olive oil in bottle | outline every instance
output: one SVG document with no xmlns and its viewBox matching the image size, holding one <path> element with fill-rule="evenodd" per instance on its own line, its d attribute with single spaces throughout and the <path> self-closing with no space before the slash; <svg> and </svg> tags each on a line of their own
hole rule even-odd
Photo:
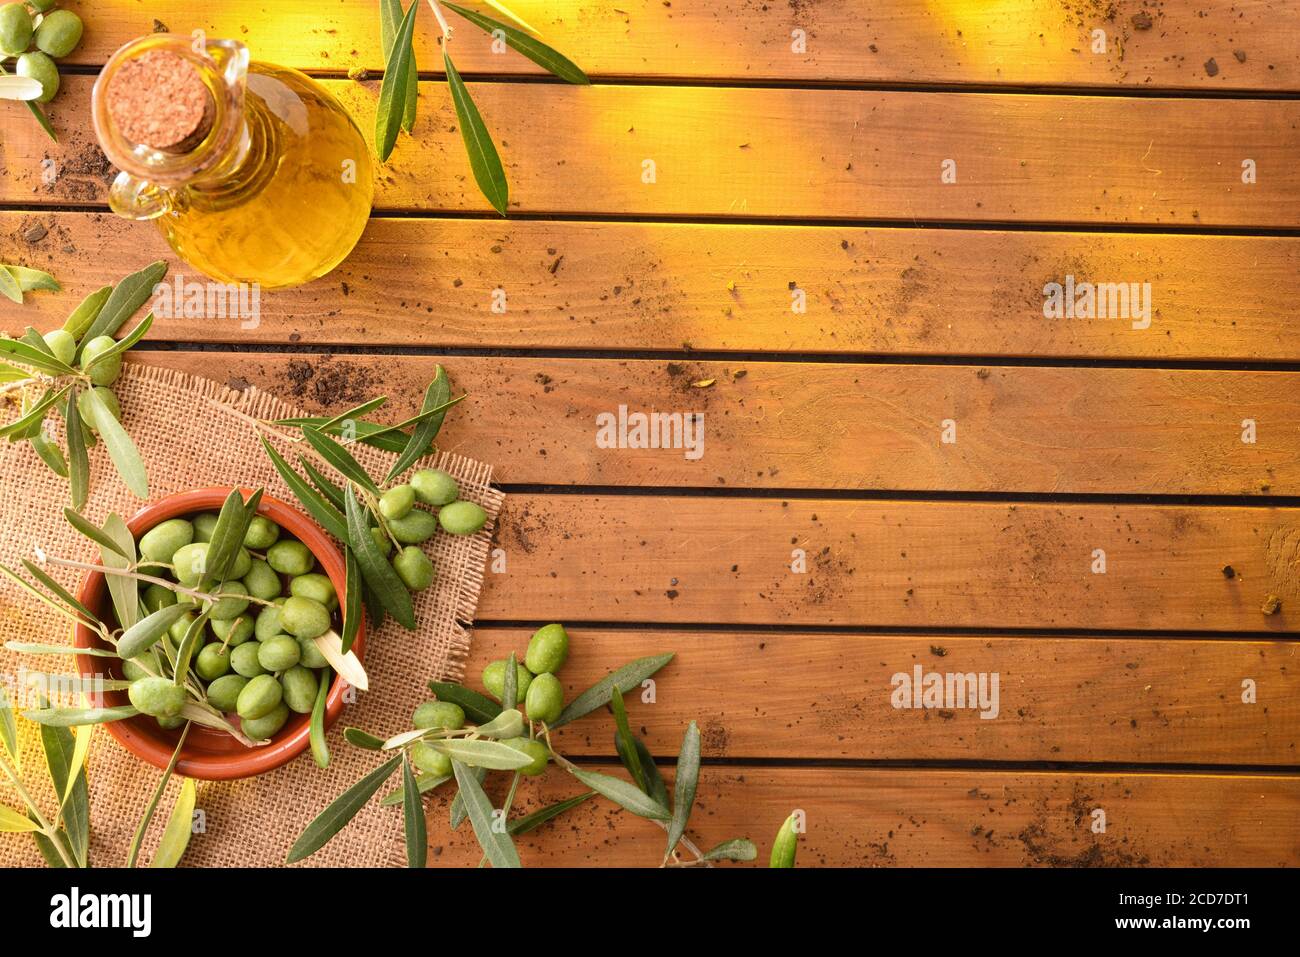
<svg viewBox="0 0 1300 957">
<path fill-rule="evenodd" d="M 328 273 L 347 256 L 364 231 L 373 199 L 373 170 L 364 137 L 336 99 L 321 84 L 294 70 L 250 61 L 247 47 L 229 40 L 196 44 L 161 33 L 128 43 L 111 58 L 95 84 L 93 102 L 94 127 L 107 157 L 122 171 L 111 188 L 110 202 L 114 212 L 131 219 L 152 219 L 181 259 L 223 283 L 256 283 L 265 288 L 297 285 Z"/>
</svg>

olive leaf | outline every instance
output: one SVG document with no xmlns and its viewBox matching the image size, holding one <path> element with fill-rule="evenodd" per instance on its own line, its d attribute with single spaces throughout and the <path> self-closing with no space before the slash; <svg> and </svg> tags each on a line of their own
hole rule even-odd
<svg viewBox="0 0 1300 957">
<path fill-rule="evenodd" d="M 80 412 L 77 400 L 79 393 L 74 389 L 65 403 L 64 412 L 68 449 L 70 492 L 73 509 L 83 508 L 88 500 L 89 482 L 89 460 Z"/>
<path fill-rule="evenodd" d="M 346 478 L 375 495 L 379 495 L 381 491 L 376 483 L 356 460 L 341 444 L 314 427 L 302 427 L 301 432 L 311 446 L 337 470 Z"/>
<path fill-rule="evenodd" d="M 345 653 L 349 652 L 359 632 L 361 619 L 363 615 L 362 576 L 354 553 L 349 547 L 345 552 L 345 592 L 343 602 L 343 619 L 341 639 L 341 651 Z"/>
<path fill-rule="evenodd" d="M 497 739 L 507 739 L 521 736 L 524 732 L 524 719 L 522 713 L 513 708 L 505 710 L 491 721 L 478 726 L 475 730 L 478 735 L 484 738 Z"/>
<path fill-rule="evenodd" d="M 378 396 L 350 408 L 324 421 L 320 426 L 320 430 L 324 431 L 347 422 L 349 420 L 355 420 L 385 405 L 387 401 L 387 396 Z"/>
<path fill-rule="evenodd" d="M 148 483 L 145 466 L 136 446 L 125 429 L 113 414 L 99 393 L 91 389 L 84 392 L 88 406 L 91 422 L 97 429 L 111 460 L 126 486 L 140 499 L 148 499 Z"/>
<path fill-rule="evenodd" d="M 502 707 L 503 713 L 514 709 L 517 703 L 518 681 L 518 671 L 516 653 L 512 650 L 507 660 L 503 680 Z"/>
<path fill-rule="evenodd" d="M 87 519 L 74 509 L 65 507 L 63 511 L 65 518 L 79 533 L 93 541 L 101 547 L 101 551 L 106 549 L 131 562 L 135 561 L 134 538 L 129 548 L 122 543 L 114 536 L 110 535 Z"/>
<path fill-rule="evenodd" d="M 392 434 L 392 426 L 385 426 L 358 419 L 353 425 L 352 431 L 354 440 L 362 444 L 370 445 L 381 450 L 394 453 L 400 453 L 407 443 L 407 436 Z M 331 435 L 345 437 L 349 430 L 338 424 L 326 427 L 326 423 L 331 420 L 320 416 L 299 417 L 277 420 L 277 424 L 298 427 L 307 426 L 316 427 L 321 431 Z"/>
<path fill-rule="evenodd" d="M 5 805 L 0 804 L 0 832 L 14 833 L 31 832 L 39 831 L 39 826 L 26 816 Z"/>
<path fill-rule="evenodd" d="M 122 279 L 113 289 L 80 340 L 76 355 L 79 360 L 86 343 L 102 335 L 114 336 L 120 328 L 151 296 L 156 285 L 160 282 L 167 272 L 167 262 L 157 261 Z"/>
<path fill-rule="evenodd" d="M 44 419 L 50 407 L 69 393 L 71 386 L 67 386 L 55 392 L 50 391 L 40 400 L 33 405 L 20 417 L 0 428 L 0 437 L 11 437 L 11 441 L 33 425 L 38 426 Z"/>
<path fill-rule="evenodd" d="M 641 764 L 639 754 L 635 746 L 635 737 L 631 731 L 621 690 L 616 685 L 611 691 L 610 703 L 616 722 L 616 749 L 624 766 L 629 772 L 633 780 L 643 792 L 649 793 L 647 778 Z"/>
<path fill-rule="evenodd" d="M 445 417 L 445 410 L 450 406 L 450 381 L 440 364 L 436 368 L 434 378 L 426 389 L 422 405 L 422 414 L 442 410 L 418 423 L 401 453 L 390 469 L 385 479 L 385 483 L 391 482 L 427 453 L 433 441 L 439 432 Z"/>
<path fill-rule="evenodd" d="M 353 745 L 367 750 L 378 751 L 383 749 L 384 744 L 383 740 L 355 727 L 346 727 L 344 731 L 344 737 L 347 742 Z"/>
<path fill-rule="evenodd" d="M 471 767 L 480 767 L 492 770 L 516 770 L 530 764 L 532 760 L 531 756 L 494 740 L 461 739 L 435 739 L 427 742 L 428 746 L 452 758 L 454 762 Z"/>
<path fill-rule="evenodd" d="M 469 394 L 463 394 L 439 404 L 423 406 L 421 411 L 406 419 L 390 425 L 379 426 L 367 431 L 364 441 L 376 444 L 391 436 L 398 436 L 403 450 L 410 437 L 403 430 L 431 419 L 437 419 L 439 428 L 447 410 L 465 400 Z"/>
<path fill-rule="evenodd" d="M 358 502 L 351 486 L 346 489 L 345 498 L 348 529 L 347 540 L 356 556 L 358 565 L 365 580 L 376 593 L 388 614 L 409 630 L 414 630 L 416 626 L 414 611 L 410 594 L 392 566 L 384 557 L 369 531 L 368 512 L 364 511 Z"/>
<path fill-rule="evenodd" d="M 783 823 L 773 843 L 769 864 L 769 868 L 794 868 L 798 842 L 798 835 L 795 829 L 796 818 L 793 812 Z"/>
<path fill-rule="evenodd" d="M 79 781 L 85 781 L 83 773 L 94 733 L 98 726 L 93 724 L 78 727 L 75 731 L 75 744 L 64 789 L 59 796 L 61 813 L 63 813 L 75 791 Z M 119 687 L 107 687 L 103 690 L 120 690 L 129 685 L 129 682 L 103 682 L 106 686 L 111 684 Z"/>
<path fill-rule="evenodd" d="M 113 290 L 113 285 L 107 285 L 86 296 L 67 318 L 61 328 L 75 338 L 79 338 L 88 330 L 102 310 Z"/>
<path fill-rule="evenodd" d="M 704 859 L 708 861 L 726 860 L 735 861 L 751 861 L 756 859 L 758 851 L 755 845 L 747 839 L 734 839 L 720 843 L 705 853 Z"/>
<path fill-rule="evenodd" d="M 476 724 L 486 723 L 500 714 L 503 709 L 498 703 L 477 692 L 458 684 L 445 682 L 429 681 L 428 687 L 438 700 L 455 704 L 461 707 L 468 718 Z"/>
<path fill-rule="evenodd" d="M 353 785 L 312 820 L 290 850 L 286 863 L 294 863 L 315 853 L 348 823 L 404 760 L 400 753 Z"/>
<path fill-rule="evenodd" d="M 81 602 L 70 593 L 56 580 L 50 576 L 34 563 L 24 558 L 22 563 L 29 573 L 39 581 L 57 598 L 91 622 L 97 621 L 97 617 Z"/>
<path fill-rule="evenodd" d="M 61 376 L 78 374 L 76 370 L 46 352 L 26 342 L 0 337 L 0 353 L 5 353 L 13 357 L 16 361 L 50 375 Z"/>
<path fill-rule="evenodd" d="M 674 784 L 673 814 L 667 830 L 668 840 L 665 857 L 671 854 L 684 834 L 692 809 L 696 793 L 700 768 L 700 734 L 696 721 L 691 721 L 686 732 L 680 749 Z"/>
<path fill-rule="evenodd" d="M 0 745 L 8 755 L 15 767 L 21 769 L 21 754 L 18 741 L 17 727 L 7 692 L 4 687 L 0 686 Z"/>
<path fill-rule="evenodd" d="M 87 624 L 86 620 L 73 610 L 55 600 L 49 595 L 25 580 L 12 569 L 0 564 L 0 572 L 13 581 L 43 604 L 68 618 L 77 624 Z M 22 643 L 7 642 L 6 647 L 21 645 Z M 56 646 L 62 649 L 69 646 Z M 29 647 L 39 647 L 33 645 Z"/>
<path fill-rule="evenodd" d="M 311 515 L 327 532 L 340 541 L 347 542 L 348 538 L 346 523 L 342 514 L 336 509 L 294 471 L 280 454 L 268 441 L 265 437 L 261 437 L 262 444 L 278 473 L 295 496 Z"/>
<path fill-rule="evenodd" d="M 66 832 L 58 829 L 55 833 L 55 838 L 58 842 L 58 847 L 44 834 L 38 831 L 33 831 L 31 836 L 48 867 L 55 869 L 67 868 L 67 861 L 74 860 L 71 848 L 68 842 Z M 28 817 L 35 822 L 35 814 L 29 810 Z"/>
<path fill-rule="evenodd" d="M 89 373 L 97 366 L 110 361 L 115 357 L 120 356 L 140 341 L 152 326 L 155 317 L 150 311 L 129 334 L 117 342 L 111 347 L 98 354 L 88 363 L 84 365 L 83 371 Z"/>
<path fill-rule="evenodd" d="M 673 652 L 641 658 L 630 662 L 605 677 L 571 701 L 555 722 L 550 723 L 549 728 L 555 729 L 592 712 L 609 702 L 613 687 L 634 688 L 668 664 L 674 656 Z"/>
<path fill-rule="evenodd" d="M 442 0 L 443 5 L 455 12 L 489 34 L 500 33 L 507 45 L 557 77 L 573 84 L 589 84 L 589 79 L 581 69 L 561 54 L 535 38 L 513 27 L 448 1 Z"/>
<path fill-rule="evenodd" d="M 314 761 L 322 769 L 328 768 L 331 760 L 326 737 L 325 726 L 326 703 L 330 685 L 330 672 L 326 668 L 319 677 L 317 694 L 313 707 L 310 721 L 309 742 Z"/>
<path fill-rule="evenodd" d="M 166 634 L 175 622 L 197 607 L 191 602 L 178 602 L 150 614 L 127 629 L 118 640 L 117 647 L 118 656 L 124 660 L 134 658 L 151 647 Z"/>
<path fill-rule="evenodd" d="M 380 0 L 381 47 L 384 53 L 386 66 L 393 61 L 393 47 L 402 22 L 404 18 L 400 0 Z M 401 127 L 408 133 L 412 131 L 415 119 L 418 94 L 418 70 L 413 58 L 411 65 L 406 72 L 406 88 L 402 122 Z M 414 55 L 412 46 L 412 59 Z"/>
<path fill-rule="evenodd" d="M 154 856 L 150 864 L 150 868 L 174 868 L 179 862 L 188 846 L 192 832 L 193 816 L 196 800 L 196 788 L 193 778 L 184 778 L 178 795 Z"/>
<path fill-rule="evenodd" d="M 55 444 L 50 441 L 43 428 L 31 436 L 29 440 L 33 448 L 44 463 L 57 475 L 62 478 L 68 478 L 68 466 L 61 449 Z"/>
<path fill-rule="evenodd" d="M 402 765 L 403 771 L 403 796 L 404 822 L 408 867 L 413 868 L 425 868 L 427 861 L 427 833 L 421 796 L 409 761 L 404 761 Z"/>
<path fill-rule="evenodd" d="M 570 767 L 570 772 L 588 787 L 617 804 L 637 815 L 654 820 L 669 821 L 672 815 L 668 808 L 651 798 L 637 787 L 621 779 L 607 775 Z"/>
<path fill-rule="evenodd" d="M 128 704 L 124 706 L 76 708 L 51 707 L 22 711 L 23 716 L 43 726 L 60 727 L 66 728 L 79 725 L 103 723 L 131 718 L 138 714 L 137 710 Z M 78 653 L 82 653 L 85 649 L 78 649 Z"/>
<path fill-rule="evenodd" d="M 466 803 L 459 789 L 451 804 L 450 811 L 450 828 L 456 831 L 466 818 L 468 813 Z M 482 784 L 486 777 L 487 769 L 480 767 L 474 767 L 469 770 L 477 783 Z"/>
<path fill-rule="evenodd" d="M 231 491 L 223 504 L 212 532 L 206 553 L 203 573 L 199 581 L 199 589 L 203 590 L 214 584 L 225 582 L 232 567 L 239 554 L 251 523 L 257 512 L 264 490 L 258 487 L 245 501 L 240 489 L 236 488 Z"/>
<path fill-rule="evenodd" d="M 10 641 L 6 641 L 4 647 L 9 650 L 24 654 L 43 655 L 86 655 L 95 657 L 118 658 L 117 652 L 111 650 L 96 648 L 81 648 L 69 645 L 56 645 Z"/>
<path fill-rule="evenodd" d="M 71 794 L 61 809 L 61 815 L 76 862 L 81 866 L 86 866 L 89 842 L 89 800 L 84 767 L 73 773 L 73 757 L 76 749 L 74 737 L 67 726 L 42 724 L 40 736 L 53 789 L 56 795 Z"/>
<path fill-rule="evenodd" d="M 167 766 L 164 771 L 135 831 L 129 846 L 126 867 L 133 869 L 136 865 L 141 845 L 150 823 L 178 761 L 192 724 L 188 721 L 183 729 Z"/>
<path fill-rule="evenodd" d="M 507 824 L 507 829 L 511 835 L 517 835 L 529 832 L 536 829 L 554 818 L 583 803 L 597 794 L 594 790 L 586 793 L 551 804 L 529 814 L 511 821 Z"/>
<path fill-rule="evenodd" d="M 342 515 L 345 505 L 342 487 L 333 482 L 315 467 L 307 457 L 299 455 L 299 463 L 311 481 L 329 503 Z"/>
<path fill-rule="evenodd" d="M 488 859 L 494 868 L 520 868 L 521 863 L 510 835 L 494 828 L 493 809 L 480 783 L 467 766 L 453 759 L 453 769 L 459 789 L 459 793 L 479 843 Z"/>
<path fill-rule="evenodd" d="M 11 273 L 5 268 L 0 267 L 0 294 L 14 302 L 20 304 L 24 302 L 22 291 L 17 281 Z"/>
<path fill-rule="evenodd" d="M 101 543 L 101 560 L 106 567 L 130 571 L 136 562 L 136 550 L 134 537 L 122 518 L 111 512 L 106 519 L 101 533 L 114 543 L 112 551 Z M 129 629 L 139 620 L 140 610 L 138 580 L 130 575 L 110 574 L 106 576 L 113 606 L 118 618 L 118 624 L 124 629 Z"/>
<path fill-rule="evenodd" d="M 386 50 L 387 61 L 381 86 L 377 112 L 375 140 L 377 153 L 382 163 L 387 161 L 394 147 L 399 130 L 406 121 L 408 98 L 411 94 L 412 80 L 415 74 L 413 47 L 413 32 L 419 0 L 413 0 Z M 411 106 L 413 123 L 415 108 Z M 381 15 L 385 12 L 381 3 Z"/>
<path fill-rule="evenodd" d="M 454 106 L 474 177 L 482 193 L 501 215 L 506 215 L 508 204 L 508 184 L 502 164 L 490 134 L 461 77 L 447 52 L 444 49 L 444 66 Z"/>
<path fill-rule="evenodd" d="M 18 284 L 21 291 L 61 291 L 61 286 L 54 276 L 44 271 L 19 265 L 5 265 L 4 269 L 8 271 Z"/>
<path fill-rule="evenodd" d="M 359 690 L 368 691 L 368 676 L 360 661 L 353 651 L 342 652 L 341 637 L 334 630 L 329 630 L 312 640 L 318 649 L 338 675 L 350 685 Z"/>
<path fill-rule="evenodd" d="M 202 643 L 204 630 L 212 614 L 214 606 L 210 606 L 205 609 L 190 623 L 178 648 L 173 666 L 174 673 L 173 682 L 176 687 L 184 687 L 191 660 L 197 647 Z"/>
</svg>

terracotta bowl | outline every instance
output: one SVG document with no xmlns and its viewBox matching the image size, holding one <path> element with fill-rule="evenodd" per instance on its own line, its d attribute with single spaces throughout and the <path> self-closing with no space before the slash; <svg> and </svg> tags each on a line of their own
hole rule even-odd
<svg viewBox="0 0 1300 957">
<path fill-rule="evenodd" d="M 175 771 L 179 775 L 206 780 L 230 780 L 254 776 L 284 765 L 309 748 L 310 715 L 291 714 L 284 727 L 265 745 L 248 747 L 219 730 L 192 725 Z M 308 546 L 338 592 L 341 615 L 346 594 L 345 559 L 323 530 L 304 514 L 282 502 L 264 495 L 257 511 Z M 153 718 L 141 716 L 105 724 L 105 729 L 130 753 L 161 770 L 167 768 L 181 731 L 161 729 Z M 126 523 L 136 538 L 162 521 L 220 509 L 231 488 L 206 488 L 174 494 L 144 507 Z M 112 618 L 111 602 L 103 572 L 88 572 L 77 597 L 101 618 Z M 77 655 L 77 668 L 82 675 L 102 674 L 106 666 L 112 678 L 122 678 L 118 659 Z M 343 680 L 336 675 L 326 701 L 326 727 L 332 725 L 343 709 Z M 111 691 L 89 696 L 95 706 L 113 706 L 129 704 L 126 691 Z M 74 643 L 78 648 L 106 647 L 96 634 L 82 626 L 75 627 Z M 364 620 L 352 648 L 359 659 L 364 657 Z M 241 489 L 246 497 L 253 490 Z"/>
</svg>

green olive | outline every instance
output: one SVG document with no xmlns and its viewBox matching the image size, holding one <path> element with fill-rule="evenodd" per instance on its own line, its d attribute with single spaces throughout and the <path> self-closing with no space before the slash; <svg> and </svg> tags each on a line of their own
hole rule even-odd
<svg viewBox="0 0 1300 957">
<path fill-rule="evenodd" d="M 180 727 L 186 723 L 186 719 L 180 716 L 170 717 L 160 717 L 154 718 L 159 727 L 165 730 L 174 730 Z"/>
<path fill-rule="evenodd" d="M 265 715 L 257 719 L 241 718 L 241 728 L 244 734 L 253 740 L 260 741 L 268 739 L 281 730 L 288 719 L 289 711 L 285 703 L 280 703 Z"/>
<path fill-rule="evenodd" d="M 442 506 L 450 504 L 456 500 L 459 494 L 459 490 L 456 480 L 445 471 L 436 469 L 426 469 L 415 472 L 409 480 L 418 500 L 424 504 Z"/>
<path fill-rule="evenodd" d="M 405 586 L 412 591 L 423 590 L 431 585 L 435 577 L 435 569 L 433 563 L 418 545 L 407 545 L 392 560 L 391 564 Z"/>
<path fill-rule="evenodd" d="M 283 691 L 279 681 L 271 674 L 262 674 L 252 678 L 239 694 L 236 710 L 240 717 L 256 719 L 265 716 L 281 703 Z"/>
<path fill-rule="evenodd" d="M 96 363 L 96 358 L 115 346 L 116 342 L 109 336 L 98 336 L 85 344 L 82 349 L 81 362 L 81 369 L 88 374 L 93 384 L 103 386 L 111 386 L 120 373 L 122 359 L 120 353 Z M 44 57 L 48 61 L 44 54 L 28 54 L 27 57 L 36 56 Z M 22 72 L 22 58 L 19 60 L 19 72 Z"/>
<path fill-rule="evenodd" d="M 236 674 L 227 674 L 211 682 L 207 689 L 207 697 L 208 703 L 221 712 L 226 713 L 233 712 L 237 706 L 238 695 L 248 683 L 249 678 Z"/>
<path fill-rule="evenodd" d="M 241 583 L 236 581 L 227 581 L 214 590 L 214 594 L 232 597 L 222 597 L 214 603 L 207 602 L 211 609 L 210 616 L 213 620 L 233 620 L 245 612 L 249 606 L 247 591 Z"/>
<path fill-rule="evenodd" d="M 171 558 L 176 578 L 183 584 L 191 587 L 196 585 L 205 573 L 207 557 L 209 546 L 208 542 L 193 542 L 178 549 Z"/>
<path fill-rule="evenodd" d="M 490 663 L 484 670 L 482 674 L 482 679 L 485 689 L 500 702 L 504 693 L 504 682 L 507 660 L 501 659 Z M 534 677 L 522 664 L 516 663 L 517 686 L 516 691 L 516 701 L 523 701 Z"/>
<path fill-rule="evenodd" d="M 187 612 L 175 621 L 170 627 L 168 633 L 174 645 L 178 646 L 183 640 L 190 627 L 198 616 L 192 612 Z"/>
<path fill-rule="evenodd" d="M 535 677 L 528 689 L 525 699 L 525 705 L 529 718 L 533 721 L 550 723 L 558 719 L 563 710 L 563 686 L 553 674 L 545 673 Z"/>
<path fill-rule="evenodd" d="M 312 671 L 302 666 L 294 666 L 281 675 L 280 680 L 283 692 L 283 701 L 291 711 L 302 714 L 309 713 L 313 710 L 318 689 L 318 682 Z"/>
<path fill-rule="evenodd" d="M 241 579 L 251 570 L 252 564 L 252 559 L 246 548 L 240 547 L 237 551 L 233 560 L 227 572 L 227 577 L 233 579 Z"/>
<path fill-rule="evenodd" d="M 290 581 L 289 588 L 290 595 L 311 599 L 324 606 L 330 611 L 337 609 L 338 605 L 337 593 L 330 579 L 325 575 L 317 573 L 309 573 L 295 577 Z"/>
<path fill-rule="evenodd" d="M 432 747 L 424 741 L 417 741 L 410 749 L 409 756 L 412 764 L 422 772 L 438 777 L 444 777 L 452 774 L 452 766 L 450 757 Z"/>
<path fill-rule="evenodd" d="M 314 639 L 298 638 L 300 649 L 300 664 L 309 669 L 318 669 L 327 667 L 329 663 L 317 645 Z"/>
<path fill-rule="evenodd" d="M 487 515 L 482 507 L 472 502 L 459 500 L 441 508 L 438 513 L 438 521 L 444 531 L 456 535 L 472 535 L 479 531 L 486 523 Z"/>
<path fill-rule="evenodd" d="M 30 46 L 34 31 L 33 22 L 29 13 L 21 3 L 8 3 L 0 8 L 0 52 L 7 56 L 17 56 L 25 52 Z"/>
<path fill-rule="evenodd" d="M 121 409 L 119 400 L 111 389 L 103 386 L 94 386 L 90 391 L 83 391 L 78 395 L 77 404 L 84 424 L 89 426 L 96 433 L 100 431 L 100 426 L 96 418 L 96 408 L 91 405 L 87 396 L 91 390 L 97 395 L 116 420 L 121 421 Z"/>
<path fill-rule="evenodd" d="M 272 546 L 279 538 L 281 531 L 280 526 L 261 515 L 255 515 L 251 521 L 244 538 L 243 545 L 247 548 L 264 551 Z"/>
<path fill-rule="evenodd" d="M 432 514 L 426 511 L 418 509 L 412 509 L 408 514 L 399 519 L 388 519 L 386 524 L 393 537 L 401 544 L 419 544 L 427 540 L 435 533 L 438 523 Z"/>
<path fill-rule="evenodd" d="M 249 641 L 232 649 L 230 653 L 230 661 L 232 669 L 238 674 L 246 678 L 254 678 L 265 674 L 266 672 L 259 662 L 259 652 L 261 643 L 257 641 Z"/>
<path fill-rule="evenodd" d="M 412 727 L 418 729 L 436 729 L 457 730 L 464 727 L 466 717 L 462 708 L 454 703 L 430 700 L 423 702 L 413 712 Z"/>
<path fill-rule="evenodd" d="M 386 519 L 393 520 L 400 519 L 406 516 L 413 508 L 416 496 L 413 486 L 404 484 L 395 486 L 384 492 L 379 501 L 379 510 Z"/>
<path fill-rule="evenodd" d="M 146 661 L 152 666 L 152 659 L 147 655 L 143 655 L 136 658 L 128 659 L 122 661 L 122 672 L 125 679 L 133 682 L 141 678 L 150 676 L 151 672 L 147 670 L 142 666 L 141 661 Z"/>
<path fill-rule="evenodd" d="M 219 517 L 217 513 L 207 512 L 194 516 L 193 521 L 195 531 L 194 542 L 209 542 L 211 538 Z"/>
<path fill-rule="evenodd" d="M 132 705 L 141 713 L 157 717 L 177 717 L 185 703 L 186 695 L 185 689 L 176 685 L 168 678 L 150 676 L 138 679 L 131 684 L 128 690 L 128 696 Z"/>
<path fill-rule="evenodd" d="M 223 648 L 222 644 L 218 642 L 212 642 L 202 647 L 195 660 L 195 670 L 204 681 L 212 681 L 230 672 L 230 651 Z"/>
<path fill-rule="evenodd" d="M 232 648 L 243 644 L 253 637 L 255 628 L 253 616 L 247 612 L 233 619 L 227 620 L 211 620 L 209 624 L 214 635 L 222 642 Z"/>
<path fill-rule="evenodd" d="M 142 556 L 151 561 L 163 563 L 171 563 L 173 555 L 182 547 L 193 542 L 193 525 L 184 519 L 177 518 L 161 522 L 145 533 L 139 540 L 139 551 Z"/>
<path fill-rule="evenodd" d="M 549 758 L 549 751 L 541 742 L 524 737 L 517 737 L 504 740 L 500 742 L 533 758 L 532 763 L 517 770 L 522 774 L 528 776 L 535 776 L 543 774 L 546 770 Z"/>
<path fill-rule="evenodd" d="M 258 640 L 265 640 L 285 632 L 281 620 L 281 616 L 284 600 L 280 599 L 272 606 L 262 606 L 262 610 L 257 615 L 255 629 L 255 634 Z"/>
<path fill-rule="evenodd" d="M 66 365 L 70 365 L 75 358 L 76 340 L 72 334 L 62 329 L 58 329 L 45 333 L 42 337 L 47 346 L 57 359 Z"/>
<path fill-rule="evenodd" d="M 286 600 L 281 612 L 281 623 L 287 633 L 299 638 L 315 638 L 329 630 L 331 625 L 330 613 L 324 605 L 312 599 L 292 595 Z"/>
<path fill-rule="evenodd" d="M 249 570 L 242 578 L 243 584 L 249 595 L 264 600 L 270 600 L 281 595 L 281 580 L 279 576 L 266 561 L 259 559 L 253 559 Z"/>
<path fill-rule="evenodd" d="M 55 10 L 45 15 L 34 35 L 36 46 L 42 51 L 52 57 L 64 57 L 71 53 L 80 42 L 83 31 L 83 22 L 74 12 L 63 10 Z"/>
<path fill-rule="evenodd" d="M 284 672 L 300 663 L 301 651 L 298 641 L 289 635 L 280 635 L 259 644 L 258 661 L 262 668 L 269 672 Z"/>
<path fill-rule="evenodd" d="M 145 590 L 142 597 L 146 610 L 151 614 L 165 607 L 169 607 L 177 603 L 176 593 L 167 587 L 156 584 L 151 584 Z"/>
<path fill-rule="evenodd" d="M 283 539 L 272 545 L 267 551 L 267 561 L 276 572 L 292 576 L 302 575 L 311 571 L 315 564 L 314 557 L 304 543 L 293 539 Z"/>
<path fill-rule="evenodd" d="M 537 630 L 529 641 L 525 657 L 525 665 L 533 674 L 552 673 L 557 672 L 567 660 L 569 641 L 567 633 L 562 624 L 549 624 Z"/>
</svg>

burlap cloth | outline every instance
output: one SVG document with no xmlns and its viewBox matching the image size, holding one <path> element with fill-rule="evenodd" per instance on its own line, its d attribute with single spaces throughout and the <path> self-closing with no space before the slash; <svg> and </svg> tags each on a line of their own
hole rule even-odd
<svg viewBox="0 0 1300 957">
<path fill-rule="evenodd" d="M 182 864 L 196 866 L 282 866 L 290 846 L 312 818 L 347 787 L 377 765 L 376 755 L 345 744 L 342 728 L 352 724 L 382 735 L 407 729 L 413 707 L 427 697 L 427 680 L 461 677 L 493 526 L 504 496 L 490 486 L 491 467 L 444 452 L 423 463 L 445 469 L 459 481 L 462 497 L 478 502 L 490 515 L 486 527 L 472 538 L 437 534 L 426 546 L 438 570 L 436 585 L 414 596 L 419 630 L 411 633 L 390 621 L 367 637 L 365 664 L 371 689 L 346 708 L 329 733 L 332 767 L 322 772 L 306 752 L 283 768 L 236 782 L 198 782 L 197 809 L 203 812 L 204 832 L 194 834 Z M 285 418 L 304 414 L 256 387 L 237 392 L 217 383 L 169 370 L 128 363 L 115 389 L 120 398 L 126 425 L 147 464 L 151 500 L 190 488 L 220 485 L 265 486 L 269 495 L 297 504 L 269 461 L 247 419 Z M 96 548 L 66 524 L 61 511 L 69 501 L 68 486 L 39 460 L 29 443 L 0 443 L 0 562 L 15 568 L 39 546 L 54 555 L 97 561 Z M 101 727 L 96 733 L 88 767 L 91 814 L 91 865 L 121 866 L 143 810 L 161 774 L 127 753 Z M 380 808 L 376 797 L 333 840 L 305 863 L 317 866 L 385 866 L 405 863 L 400 806 Z M 69 643 L 69 623 L 6 580 L 0 583 L 0 640 Z M 99 524 L 111 510 L 128 519 L 142 506 L 119 480 L 100 443 L 91 452 L 92 486 L 86 515 Z M 26 780 L 48 813 L 54 806 L 35 725 L 19 717 Z M 72 670 L 72 658 L 23 656 L 0 649 L 0 674 L 16 675 L 19 668 L 55 673 Z M 29 835 L 0 833 L 0 866 L 42 866 L 42 862 Z M 149 861 L 180 785 L 173 779 L 156 815 L 140 859 Z M 358 444 L 351 451 L 373 473 L 383 474 L 393 456 Z M 59 568 L 54 576 L 75 592 L 76 574 Z"/>
</svg>

